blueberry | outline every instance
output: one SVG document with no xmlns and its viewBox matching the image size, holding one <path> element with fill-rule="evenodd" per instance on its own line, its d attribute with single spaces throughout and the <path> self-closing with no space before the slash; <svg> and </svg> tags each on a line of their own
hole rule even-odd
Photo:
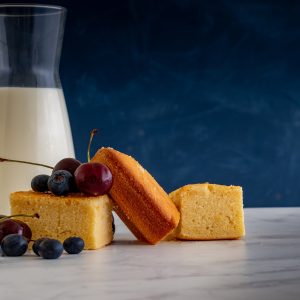
<svg viewBox="0 0 300 300">
<path fill-rule="evenodd" d="M 69 237 L 64 241 L 63 246 L 66 252 L 70 254 L 77 254 L 81 252 L 84 248 L 85 245 L 83 239 L 82 239 L 79 237 Z"/>
<path fill-rule="evenodd" d="M 42 242 L 46 239 L 48 238 L 39 238 L 41 239 L 37 239 L 33 244 L 32 249 L 34 253 L 38 256 L 40 256 L 39 253 L 40 246 L 41 242 Z"/>
<path fill-rule="evenodd" d="M 60 241 L 53 239 L 45 239 L 39 244 L 39 248 L 38 253 L 42 258 L 47 259 L 56 259 L 60 257 L 62 255 L 63 251 L 63 246 L 60 242 Z"/>
<path fill-rule="evenodd" d="M 74 184 L 75 186 L 74 178 L 71 173 L 65 170 L 59 170 L 54 172 L 53 172 L 48 181 L 48 187 L 50 191 L 54 194 L 59 196 L 61 195 L 65 195 L 74 190 Z"/>
<path fill-rule="evenodd" d="M 115 226 L 114 217 L 112 213 L 112 231 L 114 235 L 115 233 Z"/>
<path fill-rule="evenodd" d="M 1 243 L 1 247 L 3 252 L 6 256 L 21 256 L 27 251 L 28 245 L 27 241 L 22 235 L 16 234 L 11 234 L 4 237 Z"/>
<path fill-rule="evenodd" d="M 33 178 L 31 182 L 31 186 L 32 190 L 36 191 L 37 192 L 44 192 L 48 191 L 48 181 L 49 177 L 48 175 L 42 174 L 43 175 L 38 175 Z"/>
</svg>

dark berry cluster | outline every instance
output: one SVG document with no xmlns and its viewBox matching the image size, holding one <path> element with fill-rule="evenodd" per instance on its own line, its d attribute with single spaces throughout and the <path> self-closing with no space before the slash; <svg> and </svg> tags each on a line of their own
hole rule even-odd
<svg viewBox="0 0 300 300">
<path fill-rule="evenodd" d="M 65 195 L 72 192 L 80 192 L 92 196 L 105 195 L 110 189 L 113 182 L 113 177 L 109 168 L 103 164 L 90 162 L 90 149 L 92 140 L 97 130 L 93 129 L 90 134 L 90 138 L 87 153 L 88 163 L 81 163 L 80 161 L 73 158 L 65 158 L 61 160 L 53 167 L 44 164 L 26 161 L 3 158 L 0 158 L 0 162 L 14 162 L 27 164 L 45 167 L 53 170 L 51 176 L 42 174 L 34 177 L 31 182 L 32 189 L 37 192 L 47 192 L 49 191 L 58 196 Z"/>
<path fill-rule="evenodd" d="M 52 175 L 49 177 L 46 175 L 39 175 L 33 178 L 31 184 L 33 191 L 42 192 L 50 191 L 57 196 L 66 195 L 71 192 L 81 192 L 88 195 L 93 196 L 103 195 L 109 191 L 112 185 L 113 180 L 112 173 L 106 165 L 99 163 L 94 163 L 90 162 L 90 149 L 93 138 L 97 131 L 97 129 L 93 129 L 91 132 L 87 152 L 87 163 L 83 163 L 73 158 L 67 158 L 63 159 L 56 164 L 53 169 Z"/>
<path fill-rule="evenodd" d="M 37 175 L 32 179 L 31 184 L 32 189 L 37 192 L 45 192 L 49 191 L 58 196 L 66 195 L 70 193 L 82 192 L 88 195 L 95 196 L 102 195 L 108 192 L 112 184 L 112 175 L 108 167 L 100 163 L 84 163 L 72 158 L 65 158 L 58 162 L 53 169 L 51 176 L 45 175 Z"/>
<path fill-rule="evenodd" d="M 84 240 L 79 237 L 68 237 L 63 243 L 63 244 L 59 241 L 55 239 L 45 238 L 41 238 L 35 241 L 33 245 L 33 251 L 36 255 L 41 257 L 45 259 L 54 259 L 59 258 L 62 254 L 64 249 L 67 253 L 72 254 L 79 254 L 84 248 Z"/>
</svg>

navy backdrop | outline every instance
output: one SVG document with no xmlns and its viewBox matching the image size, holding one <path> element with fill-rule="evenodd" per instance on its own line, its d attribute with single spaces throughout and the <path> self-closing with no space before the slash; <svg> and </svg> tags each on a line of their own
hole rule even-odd
<svg viewBox="0 0 300 300">
<path fill-rule="evenodd" d="M 170 191 L 188 183 L 205 182 L 240 185 L 244 186 L 245 206 L 295 206 L 300 204 L 300 12 L 300 1 L 269 1 L 263 0 L 239 1 L 160 0 L 109 0 L 105 1 L 47 1 L 48 3 L 65 5 L 68 9 L 68 15 L 61 64 L 61 77 L 68 107 L 77 157 L 85 161 L 89 131 L 93 128 L 99 128 L 102 132 L 94 140 L 93 152 L 102 145 L 111 146 L 134 156 L 153 174 L 166 190 Z"/>
</svg>

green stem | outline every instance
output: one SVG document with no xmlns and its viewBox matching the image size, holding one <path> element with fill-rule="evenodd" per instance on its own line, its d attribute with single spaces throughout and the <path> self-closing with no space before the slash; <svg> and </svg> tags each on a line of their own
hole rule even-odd
<svg viewBox="0 0 300 300">
<path fill-rule="evenodd" d="M 24 217 L 35 218 L 39 218 L 39 215 L 36 213 L 32 215 L 22 214 L 18 214 L 4 217 L 0 218 L 0 222 L 5 221 L 5 220 L 10 219 L 16 217 Z"/>
<path fill-rule="evenodd" d="M 30 162 L 19 160 L 10 159 L 2 158 L 0 156 L 0 162 L 13 162 L 27 164 L 32 165 L 39 166 L 51 169 L 53 169 L 53 167 L 45 164 L 36 163 Z"/>
<path fill-rule="evenodd" d="M 93 129 L 90 133 L 90 137 L 87 151 L 87 161 L 90 162 L 90 150 L 92 141 L 94 136 L 97 132 L 98 131 L 97 129 Z"/>
</svg>

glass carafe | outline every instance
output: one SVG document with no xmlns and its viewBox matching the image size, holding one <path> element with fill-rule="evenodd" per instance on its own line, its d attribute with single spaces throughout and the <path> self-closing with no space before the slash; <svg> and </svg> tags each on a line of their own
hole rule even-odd
<svg viewBox="0 0 300 300">
<path fill-rule="evenodd" d="M 0 5 L 0 157 L 42 163 L 52 166 L 60 159 L 66 157 L 74 157 L 74 150 L 68 115 L 59 75 L 59 65 L 66 14 L 66 9 L 62 7 L 41 5 Z M 9 213 L 9 193 L 19 190 L 29 190 L 32 177 L 38 174 L 51 174 L 51 169 L 16 163 L 0 162 L 0 214 Z"/>
</svg>

